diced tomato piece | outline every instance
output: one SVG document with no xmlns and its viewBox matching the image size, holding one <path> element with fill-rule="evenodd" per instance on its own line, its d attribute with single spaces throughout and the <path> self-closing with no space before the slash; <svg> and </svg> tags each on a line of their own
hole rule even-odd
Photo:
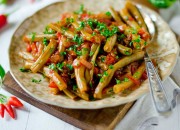
<svg viewBox="0 0 180 130">
<path fill-rule="evenodd" d="M 38 47 L 37 49 L 36 43 L 32 43 L 31 46 L 33 55 L 34 53 L 35 55 L 38 51 Z"/>
<path fill-rule="evenodd" d="M 129 17 L 128 20 L 133 21 L 135 19 L 133 17 Z"/>
<path fill-rule="evenodd" d="M 147 77 L 147 73 L 148 72 L 144 71 L 141 78 L 144 80 L 145 80 L 149 77 Z"/>
<path fill-rule="evenodd" d="M 99 69 L 96 67 L 94 67 L 94 73 L 96 76 L 99 72 Z"/>
<path fill-rule="evenodd" d="M 56 82 L 50 81 L 49 86 L 51 88 L 58 88 L 58 86 L 54 83 Z"/>
<path fill-rule="evenodd" d="M 117 27 L 119 28 L 119 29 L 122 34 L 125 30 L 126 26 L 127 25 L 122 25 Z"/>
<path fill-rule="evenodd" d="M 116 58 L 109 53 L 106 57 L 106 61 L 105 62 L 107 65 L 114 64 L 116 60 Z"/>
<path fill-rule="evenodd" d="M 27 52 L 31 52 L 32 50 L 32 48 L 30 44 L 28 42 L 26 50 Z"/>
<path fill-rule="evenodd" d="M 58 63 L 60 60 L 60 55 L 59 54 L 55 54 L 50 57 L 50 62 L 54 63 Z"/>
<path fill-rule="evenodd" d="M 148 32 L 147 32 L 142 28 L 141 27 L 138 31 L 138 33 L 141 37 L 142 39 L 147 40 L 151 37 L 150 36 Z"/>
<path fill-rule="evenodd" d="M 89 15 L 85 13 L 83 14 L 81 14 L 81 18 L 82 20 L 90 18 L 89 17 Z"/>
</svg>

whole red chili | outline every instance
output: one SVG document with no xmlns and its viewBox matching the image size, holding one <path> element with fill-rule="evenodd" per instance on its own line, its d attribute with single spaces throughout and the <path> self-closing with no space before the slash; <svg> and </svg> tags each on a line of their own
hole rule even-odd
<svg viewBox="0 0 180 130">
<path fill-rule="evenodd" d="M 4 104 L 0 104 L 0 114 L 3 119 L 4 117 L 5 108 Z"/>
<path fill-rule="evenodd" d="M 13 119 L 15 118 L 14 111 L 10 104 L 6 104 L 5 107 L 6 110 Z"/>
<path fill-rule="evenodd" d="M 8 104 L 9 104 L 15 107 L 23 107 L 23 104 L 15 97 L 13 96 L 8 99 Z"/>
<path fill-rule="evenodd" d="M 0 15 L 0 28 L 4 27 L 7 23 L 7 15 L 1 14 Z"/>
</svg>

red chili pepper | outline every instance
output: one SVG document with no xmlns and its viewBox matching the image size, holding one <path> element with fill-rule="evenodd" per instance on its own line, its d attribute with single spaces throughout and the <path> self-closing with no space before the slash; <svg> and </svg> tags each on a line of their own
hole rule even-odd
<svg viewBox="0 0 180 130">
<path fill-rule="evenodd" d="M 15 107 L 23 107 L 23 105 L 20 100 L 19 100 L 15 97 L 13 96 L 9 98 L 8 103 L 9 104 Z"/>
<path fill-rule="evenodd" d="M 127 75 L 127 76 L 130 80 L 134 82 L 134 84 L 135 84 L 139 86 L 140 85 L 140 81 L 136 79 L 132 76 L 131 75 Z"/>
<path fill-rule="evenodd" d="M 0 104 L 0 114 L 2 118 L 4 118 L 4 114 L 5 108 L 4 104 Z"/>
<path fill-rule="evenodd" d="M 6 110 L 13 119 L 15 118 L 14 111 L 10 104 L 6 104 L 5 106 Z"/>
<path fill-rule="evenodd" d="M 3 14 L 0 14 L 0 28 L 4 27 L 7 23 L 7 16 Z"/>
</svg>

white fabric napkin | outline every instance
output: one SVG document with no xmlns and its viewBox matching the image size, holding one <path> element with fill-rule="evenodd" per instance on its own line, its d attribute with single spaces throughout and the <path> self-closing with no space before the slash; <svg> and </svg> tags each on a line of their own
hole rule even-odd
<svg viewBox="0 0 180 130">
<path fill-rule="evenodd" d="M 139 99 L 135 104 L 133 107 L 127 114 L 121 122 L 117 125 L 115 129 L 118 130 L 136 130 L 142 126 L 140 130 L 147 129 L 150 125 L 152 129 L 152 124 L 160 124 L 161 120 L 163 119 L 156 111 L 151 100 L 150 94 L 147 94 Z M 7 60 L 8 58 L 8 48 L 10 41 L 12 35 L 17 26 L 18 25 L 26 18 L 31 15 L 39 9 L 45 6 L 59 0 L 50 0 L 52 1 L 47 1 L 39 2 L 36 4 L 25 6 L 21 8 L 11 15 L 10 15 L 8 19 L 9 21 L 9 25 L 3 29 L 6 30 L 3 34 L 3 30 L 0 31 L 1 38 L 6 37 L 7 38 L 1 39 L 0 46 L 3 46 L 4 50 L 0 51 L 0 56 L 4 55 L 0 61 L 0 64 L 5 68 L 6 71 L 10 70 L 8 65 L 9 65 L 8 61 L 2 63 L 1 61 L 3 60 Z M 165 88 L 167 90 L 169 97 L 172 97 L 172 93 L 173 89 L 177 87 L 177 86 L 170 77 L 164 82 Z M 180 57 L 174 71 L 173 72 L 174 77 L 172 78 L 177 82 L 175 83 L 180 83 L 180 77 L 179 79 L 180 73 L 179 69 L 180 65 Z M 158 128 L 158 126 L 154 125 L 154 127 Z M 78 128 L 73 128 L 76 129 Z M 167 129 L 162 129 L 165 130 Z"/>
</svg>

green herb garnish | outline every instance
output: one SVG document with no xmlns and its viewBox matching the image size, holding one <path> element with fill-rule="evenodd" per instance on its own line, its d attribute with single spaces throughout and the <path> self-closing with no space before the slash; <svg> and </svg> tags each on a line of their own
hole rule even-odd
<svg viewBox="0 0 180 130">
<path fill-rule="evenodd" d="M 59 62 L 56 66 L 58 70 L 62 71 L 64 66 L 64 62 L 60 63 Z"/>
<path fill-rule="evenodd" d="M 94 52 L 90 51 L 90 57 L 93 56 Z"/>
<path fill-rule="evenodd" d="M 113 65 L 109 65 L 109 69 L 113 69 L 115 67 Z"/>
<path fill-rule="evenodd" d="M 111 16 L 111 14 L 109 11 L 107 12 L 106 13 L 107 16 Z"/>
<path fill-rule="evenodd" d="M 67 54 L 64 50 L 64 52 L 60 52 L 61 57 L 62 56 L 65 56 Z"/>
<path fill-rule="evenodd" d="M 116 82 L 116 84 L 120 84 L 122 82 L 120 80 L 115 78 Z"/>
<path fill-rule="evenodd" d="M 130 80 L 128 78 L 124 78 L 124 82 L 128 82 Z"/>
<path fill-rule="evenodd" d="M 34 42 L 36 34 L 37 33 L 33 32 L 31 34 L 31 41 Z"/>
<path fill-rule="evenodd" d="M 77 43 L 79 45 L 81 45 L 83 42 L 83 38 L 80 36 L 79 36 L 76 34 L 73 39 L 73 41 Z"/>
<path fill-rule="evenodd" d="M 78 85 L 73 85 L 73 91 L 76 91 L 78 87 L 76 86 Z"/>
<path fill-rule="evenodd" d="M 84 5 L 82 4 L 81 3 L 80 8 L 79 10 L 74 12 L 76 14 L 82 14 L 84 10 Z"/>
<path fill-rule="evenodd" d="M 46 47 L 48 45 L 48 41 L 46 37 L 44 37 L 43 39 L 43 43 Z"/>
<path fill-rule="evenodd" d="M 41 81 L 41 79 L 38 80 L 33 78 L 30 80 L 35 83 L 40 83 Z"/>
<path fill-rule="evenodd" d="M 52 63 L 53 64 L 51 64 L 47 67 L 52 70 L 57 71 L 56 65 Z"/>
<path fill-rule="evenodd" d="M 73 66 L 71 64 L 67 64 L 66 66 L 70 71 L 73 70 Z"/>
<path fill-rule="evenodd" d="M 30 70 L 23 68 L 18 69 L 22 72 L 29 72 Z"/>
</svg>

